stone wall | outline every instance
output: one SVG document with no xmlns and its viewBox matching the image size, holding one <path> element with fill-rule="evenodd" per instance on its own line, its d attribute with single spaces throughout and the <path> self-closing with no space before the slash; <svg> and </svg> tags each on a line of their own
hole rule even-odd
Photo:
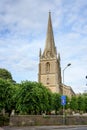
<svg viewBox="0 0 87 130">
<path fill-rule="evenodd" d="M 68 116 L 64 118 L 62 117 L 64 116 L 52 115 L 43 115 L 45 116 L 41 115 L 14 115 L 16 116 L 11 116 L 10 119 L 10 126 L 29 126 L 34 125 L 32 126 L 37 125 L 63 125 L 64 121 L 65 123 L 65 125 L 87 125 L 87 116 Z"/>
<path fill-rule="evenodd" d="M 9 118 L 6 114 L 5 116 L 1 115 L 0 116 L 0 126 L 7 126 L 9 123 Z"/>
</svg>

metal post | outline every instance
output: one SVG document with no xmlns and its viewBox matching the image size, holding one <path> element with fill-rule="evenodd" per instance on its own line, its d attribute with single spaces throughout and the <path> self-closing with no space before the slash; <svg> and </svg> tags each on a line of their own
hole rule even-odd
<svg viewBox="0 0 87 130">
<path fill-rule="evenodd" d="M 62 93 L 64 96 L 64 73 L 65 69 L 71 65 L 71 63 L 67 64 L 67 65 L 63 70 L 63 88 Z M 65 105 L 63 105 L 63 125 L 65 125 Z"/>
</svg>

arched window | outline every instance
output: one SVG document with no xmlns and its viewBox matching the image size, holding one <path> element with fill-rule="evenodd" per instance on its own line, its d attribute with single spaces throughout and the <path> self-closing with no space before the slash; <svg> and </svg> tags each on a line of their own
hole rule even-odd
<svg viewBox="0 0 87 130">
<path fill-rule="evenodd" d="M 46 64 L 46 72 L 49 73 L 50 71 L 50 63 L 48 61 Z"/>
</svg>

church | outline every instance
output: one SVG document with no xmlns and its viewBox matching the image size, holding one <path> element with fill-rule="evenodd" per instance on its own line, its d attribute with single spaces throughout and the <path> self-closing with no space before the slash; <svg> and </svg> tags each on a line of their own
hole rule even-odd
<svg viewBox="0 0 87 130">
<path fill-rule="evenodd" d="M 63 95 L 67 95 L 68 97 L 72 97 L 74 94 L 75 96 L 75 94 L 71 87 L 63 84 L 62 82 L 61 71 L 60 59 L 60 55 L 61 54 L 57 53 L 57 50 L 55 44 L 53 30 L 51 16 L 51 12 L 49 12 L 48 22 L 47 31 L 46 40 L 45 47 L 43 52 L 42 53 L 40 48 L 39 57 L 39 69 L 38 78 L 38 82 L 40 82 L 45 86 L 50 89 L 53 93 L 58 93 Z"/>
</svg>

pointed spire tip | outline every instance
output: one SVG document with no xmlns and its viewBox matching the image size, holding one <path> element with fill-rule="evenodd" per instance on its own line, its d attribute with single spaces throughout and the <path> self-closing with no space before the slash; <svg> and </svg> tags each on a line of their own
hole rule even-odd
<svg viewBox="0 0 87 130">
<path fill-rule="evenodd" d="M 51 12 L 49 9 L 49 14 L 50 16 Z"/>
</svg>

